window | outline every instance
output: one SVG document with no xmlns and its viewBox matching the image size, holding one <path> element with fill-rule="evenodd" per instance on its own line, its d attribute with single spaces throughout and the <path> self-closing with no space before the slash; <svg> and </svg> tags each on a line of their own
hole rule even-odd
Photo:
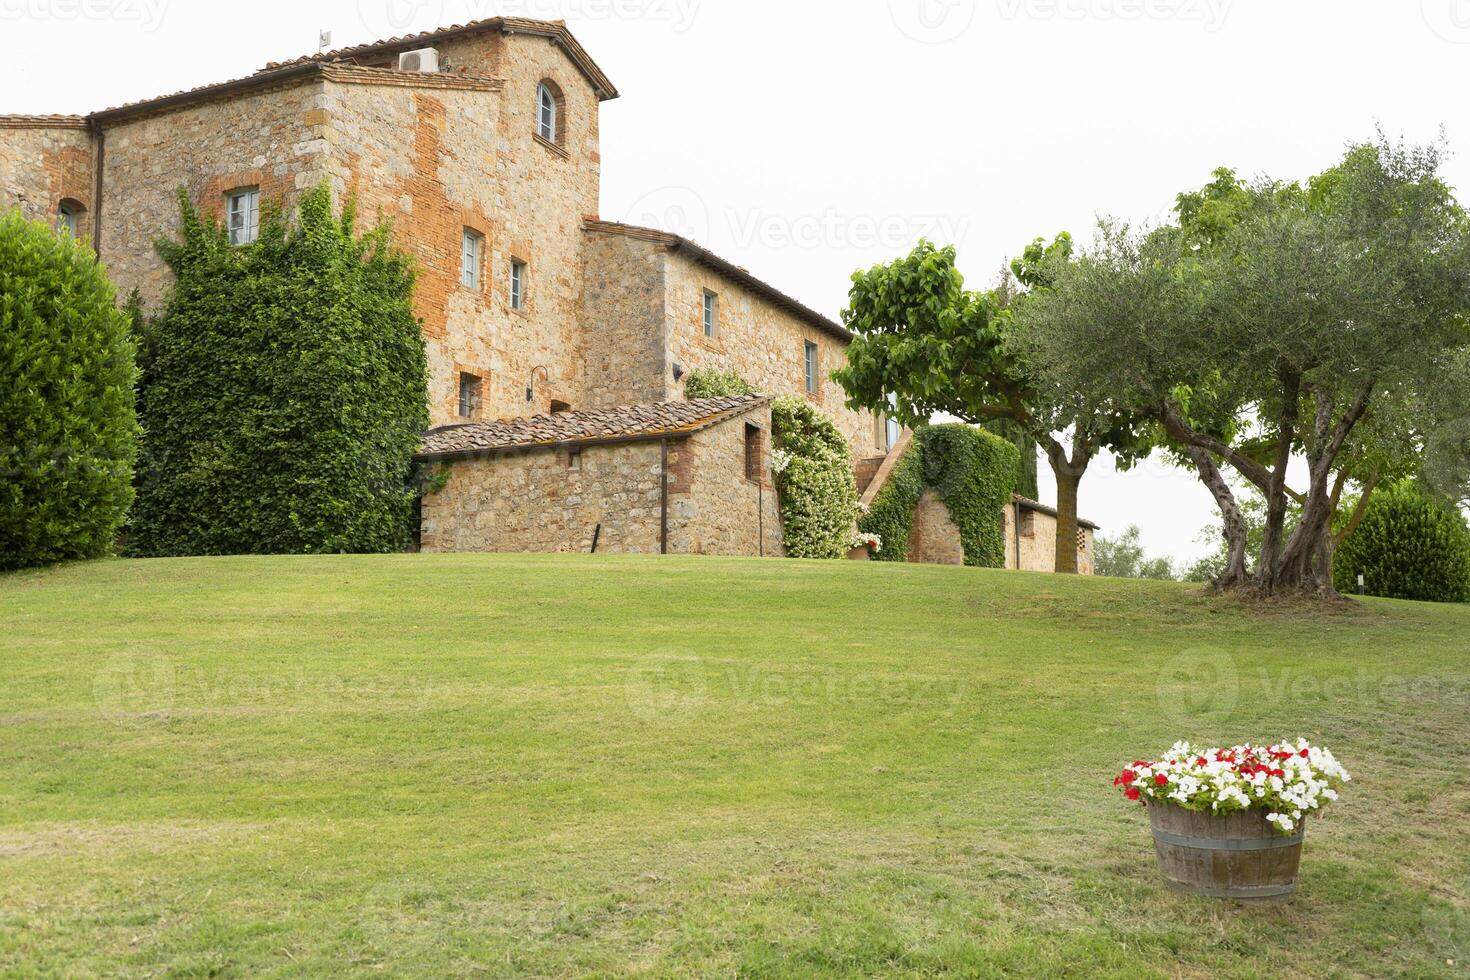
<svg viewBox="0 0 1470 980">
<path fill-rule="evenodd" d="M 78 213 L 73 205 L 63 202 L 58 209 L 56 228 L 57 232 L 75 238 L 78 230 Z"/>
<path fill-rule="evenodd" d="M 566 457 L 566 466 L 569 471 L 580 471 L 581 467 L 581 450 L 577 448 L 569 450 Z"/>
<path fill-rule="evenodd" d="M 549 410 L 551 415 L 567 413 L 571 411 L 571 405 L 566 402 L 558 400 L 551 400 Z"/>
<path fill-rule="evenodd" d="M 512 258 L 510 272 L 510 284 L 509 293 L 511 310 L 523 310 L 525 306 L 525 294 L 526 262 Z"/>
<path fill-rule="evenodd" d="M 250 188 L 230 192 L 227 197 L 229 242 L 233 245 L 244 245 L 257 241 L 259 230 L 259 188 Z"/>
<path fill-rule="evenodd" d="M 459 400 L 458 413 L 461 418 L 469 419 L 478 417 L 481 405 L 482 379 L 471 374 L 461 373 L 459 379 Z"/>
<path fill-rule="evenodd" d="M 706 289 L 703 294 L 703 332 L 705 337 L 714 338 L 716 334 L 717 312 L 717 295 Z"/>
<path fill-rule="evenodd" d="M 461 266 L 461 282 L 464 287 L 475 290 L 480 289 L 483 248 L 483 236 L 471 229 L 466 228 L 463 232 Z"/>
<path fill-rule="evenodd" d="M 745 427 L 745 475 L 747 480 L 757 482 L 761 481 L 763 459 L 762 430 L 756 425 L 747 423 Z"/>
<path fill-rule="evenodd" d="M 538 112 L 537 133 L 543 139 L 552 143 L 560 143 L 559 120 L 560 97 L 549 82 L 543 81 L 538 87 Z"/>
<path fill-rule="evenodd" d="M 804 359 L 805 389 L 808 394 L 817 394 L 819 389 L 817 346 L 813 342 L 804 342 Z"/>
</svg>

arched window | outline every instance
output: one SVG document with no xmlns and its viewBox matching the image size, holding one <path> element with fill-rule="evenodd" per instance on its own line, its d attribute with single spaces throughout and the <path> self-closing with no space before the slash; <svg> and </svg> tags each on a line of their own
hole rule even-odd
<svg viewBox="0 0 1470 980">
<path fill-rule="evenodd" d="M 564 123 L 563 114 L 564 100 L 560 89 L 551 80 L 543 80 L 538 87 L 537 121 L 536 132 L 543 140 L 558 145 L 562 145 Z"/>
</svg>

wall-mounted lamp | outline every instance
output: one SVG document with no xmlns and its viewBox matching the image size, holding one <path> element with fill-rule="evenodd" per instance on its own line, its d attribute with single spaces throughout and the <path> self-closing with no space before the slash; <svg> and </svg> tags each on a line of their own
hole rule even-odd
<svg viewBox="0 0 1470 980">
<path fill-rule="evenodd" d="M 543 376 L 543 380 L 549 383 L 549 371 L 543 366 L 537 366 L 532 369 L 529 382 L 526 389 L 526 401 L 529 403 L 533 401 L 535 396 L 535 382 L 536 372 L 540 371 Z"/>
<path fill-rule="evenodd" d="M 682 365 L 676 362 L 673 366 L 673 377 L 676 382 L 680 381 L 684 375 L 684 369 Z"/>
</svg>

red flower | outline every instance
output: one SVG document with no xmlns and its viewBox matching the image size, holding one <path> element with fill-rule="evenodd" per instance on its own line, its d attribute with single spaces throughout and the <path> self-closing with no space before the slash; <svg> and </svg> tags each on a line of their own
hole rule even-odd
<svg viewBox="0 0 1470 980">
<path fill-rule="evenodd" d="M 1308 749 L 1302 749 L 1299 753 L 1300 757 L 1305 758 L 1309 758 L 1310 753 Z"/>
<path fill-rule="evenodd" d="M 1208 765 L 1208 761 L 1205 757 L 1201 756 L 1196 759 L 1197 765 L 1202 767 Z"/>
<path fill-rule="evenodd" d="M 1125 792 L 1125 796 L 1128 800 L 1133 801 L 1139 800 L 1141 794 L 1139 789 L 1135 787 L 1129 787 Z"/>
<path fill-rule="evenodd" d="M 1168 781 L 1167 776 L 1160 774 L 1156 774 L 1154 778 L 1156 783 L 1160 786 L 1167 785 Z"/>
<path fill-rule="evenodd" d="M 1131 769 L 1128 769 L 1123 772 L 1119 778 L 1119 781 L 1124 785 L 1130 785 L 1137 779 L 1137 772 Z"/>
</svg>

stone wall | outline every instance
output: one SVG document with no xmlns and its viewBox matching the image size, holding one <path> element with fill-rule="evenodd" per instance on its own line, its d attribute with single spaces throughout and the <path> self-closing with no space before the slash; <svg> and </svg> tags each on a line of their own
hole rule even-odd
<svg viewBox="0 0 1470 980">
<path fill-rule="evenodd" d="M 609 553 L 659 553 L 662 454 L 659 442 L 589 446 L 576 453 L 546 449 L 486 456 L 448 463 L 449 480 L 441 491 L 424 499 L 421 547 L 426 552 L 589 552 L 599 523 L 602 527 L 597 551 Z"/>
<path fill-rule="evenodd" d="M 734 370 L 764 394 L 805 396 L 831 418 L 848 438 L 857 459 L 878 455 L 887 449 L 878 442 L 878 427 L 872 414 L 847 410 L 843 391 L 828 375 L 846 361 L 846 342 L 797 317 L 682 254 L 672 253 L 666 259 L 666 316 L 670 362 L 681 364 L 686 371 L 707 369 Z M 816 395 L 805 393 L 804 342 L 817 344 L 819 381 Z M 703 329 L 703 297 L 706 289 L 716 294 L 718 306 L 716 336 L 706 339 Z M 682 397 L 682 389 L 669 372 L 664 377 L 666 400 Z"/>
<path fill-rule="evenodd" d="M 92 233 L 94 182 L 94 139 L 83 120 L 48 120 L 33 118 L 0 116 L 0 209 L 18 207 L 25 218 L 55 226 L 62 201 L 73 202 L 78 207 L 78 236 L 90 237 Z"/>
<path fill-rule="evenodd" d="M 662 521 L 662 448 L 657 441 L 499 453 L 447 463 L 448 481 L 440 491 L 424 499 L 421 547 L 426 552 L 589 552 L 599 524 L 598 553 L 659 553 Z M 764 460 L 760 482 L 745 479 L 745 425 L 756 425 L 769 442 L 769 407 L 765 407 L 668 444 L 668 553 L 776 557 L 782 553 L 779 511 Z"/>
<path fill-rule="evenodd" d="M 226 100 L 192 104 L 108 125 L 105 130 L 102 233 L 99 251 L 122 297 L 138 287 L 146 305 L 153 308 L 164 302 L 171 275 L 152 245 L 159 236 L 176 236 L 179 226 L 178 188 L 182 186 L 202 213 L 223 219 L 227 191 L 258 185 L 264 209 L 268 202 L 292 209 L 300 193 L 326 177 L 330 143 L 310 121 L 325 99 L 321 78 L 308 77 L 286 87 L 238 94 Z"/>
<path fill-rule="evenodd" d="M 667 400 L 667 390 L 661 379 L 671 371 L 666 361 L 664 252 L 647 242 L 621 235 L 588 232 L 585 243 L 581 319 L 584 340 L 582 405 L 586 409 L 609 408 Z"/>
<path fill-rule="evenodd" d="M 912 563 L 964 565 L 965 557 L 959 529 L 952 520 L 948 510 L 937 492 L 931 488 L 924 492 L 915 508 L 907 545 L 908 560 Z"/>
<path fill-rule="evenodd" d="M 756 557 L 781 557 L 784 553 L 778 498 L 769 471 L 770 409 L 768 404 L 755 411 L 702 431 L 691 438 L 678 494 L 671 492 L 670 552 L 674 553 Z M 746 478 L 747 426 L 754 426 L 759 456 L 757 480 Z"/>
<path fill-rule="evenodd" d="M 1020 560 L 1017 564 L 1016 506 L 1012 505 L 1004 508 L 1004 527 L 1007 568 L 1044 572 L 1055 572 L 1056 517 L 1044 512 L 1025 508 L 1020 508 L 1021 524 L 1019 536 Z M 1079 529 L 1078 569 L 1080 574 L 1091 575 L 1095 573 L 1093 555 L 1095 530 L 1084 527 Z"/>
</svg>

